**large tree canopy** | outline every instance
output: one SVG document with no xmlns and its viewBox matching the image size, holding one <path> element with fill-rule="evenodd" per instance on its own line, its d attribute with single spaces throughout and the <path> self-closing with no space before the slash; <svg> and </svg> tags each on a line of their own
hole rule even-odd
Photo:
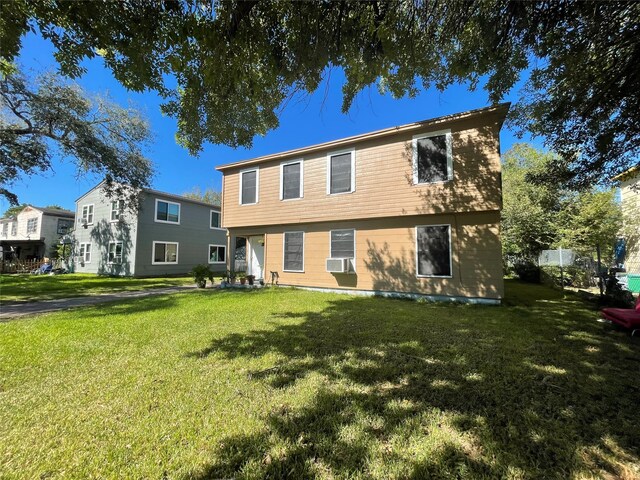
<svg viewBox="0 0 640 480">
<path fill-rule="evenodd" d="M 150 137 L 150 130 L 147 122 L 136 109 L 122 107 L 101 97 L 92 98 L 77 85 L 66 81 L 57 74 L 42 75 L 33 84 L 19 73 L 10 73 L 0 78 L 0 195 L 5 196 L 13 205 L 18 203 L 16 195 L 10 191 L 11 184 L 20 177 L 49 169 L 53 155 L 74 159 L 80 172 L 91 172 L 106 176 L 105 189 L 107 194 L 128 198 L 130 206 L 135 207 L 137 203 L 136 190 L 148 185 L 153 172 L 151 162 L 144 156 L 143 151 Z"/>
<path fill-rule="evenodd" d="M 348 110 L 356 94 L 371 84 L 396 96 L 415 95 L 419 84 L 444 89 L 455 82 L 469 82 L 473 89 L 485 79 L 490 102 L 498 102 L 514 85 L 523 71 L 531 71 L 531 81 L 511 116 L 516 125 L 543 137 L 559 156 L 539 178 L 561 179 L 582 187 L 624 170 L 638 157 L 640 145 L 640 2 L 590 2 L 574 0 L 527 2 L 500 0 L 453 1 L 387 0 L 364 2 L 214 1 L 210 0 L 89 2 L 11 0 L 1 2 L 0 41 L 4 66 L 18 55 L 23 34 L 38 27 L 43 36 L 53 41 L 62 72 L 73 77 L 81 74 L 83 59 L 100 55 L 122 85 L 133 90 L 154 89 L 165 97 L 164 112 L 178 119 L 178 140 L 194 154 L 199 152 L 204 141 L 249 146 L 255 134 L 264 134 L 278 125 L 277 111 L 288 97 L 298 91 L 311 92 L 317 88 L 329 67 L 342 67 L 345 72 L 343 111 Z"/>
</svg>

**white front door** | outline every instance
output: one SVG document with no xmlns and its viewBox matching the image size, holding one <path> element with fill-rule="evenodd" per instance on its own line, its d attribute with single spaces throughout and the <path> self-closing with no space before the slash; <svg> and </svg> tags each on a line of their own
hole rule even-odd
<svg viewBox="0 0 640 480">
<path fill-rule="evenodd" d="M 250 257 L 248 264 L 248 270 L 247 274 L 254 275 L 256 279 L 263 279 L 264 257 L 264 236 L 253 236 L 248 239 L 248 248 Z"/>
</svg>

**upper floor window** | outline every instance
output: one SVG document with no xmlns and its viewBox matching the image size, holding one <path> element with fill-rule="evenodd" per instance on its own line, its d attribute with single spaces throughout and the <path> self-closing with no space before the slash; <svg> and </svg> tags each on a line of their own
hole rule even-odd
<svg viewBox="0 0 640 480">
<path fill-rule="evenodd" d="M 121 264 L 122 260 L 123 248 L 123 242 L 109 242 L 108 249 L 108 263 L 113 264 Z"/>
<path fill-rule="evenodd" d="M 82 223 L 88 225 L 89 225 L 93 224 L 94 214 L 94 207 L 93 203 L 88 205 L 84 205 L 82 208 Z"/>
<path fill-rule="evenodd" d="M 210 228 L 214 229 L 218 229 L 221 228 L 221 214 L 219 211 L 211 210 L 210 213 Z"/>
<path fill-rule="evenodd" d="M 8 221 L 7 223 L 3 223 L 2 228 L 2 235 L 6 237 L 8 234 Z"/>
<path fill-rule="evenodd" d="M 37 218 L 32 218 L 28 219 L 27 224 L 27 234 L 35 233 L 37 230 L 38 222 L 38 218 L 36 217 Z"/>
<path fill-rule="evenodd" d="M 453 179 L 452 148 L 451 130 L 447 130 L 421 135 L 413 136 L 413 180 L 414 184 L 432 183 L 447 181 Z"/>
<path fill-rule="evenodd" d="M 298 160 L 294 161 L 281 163 L 280 190 L 280 199 L 283 200 L 297 199 L 303 197 L 303 160 Z"/>
<path fill-rule="evenodd" d="M 124 201 L 122 200 L 118 200 L 116 201 L 112 201 L 111 204 L 111 211 L 110 220 L 112 221 L 116 221 L 120 220 L 122 213 L 123 215 L 124 205 Z"/>
<path fill-rule="evenodd" d="M 258 168 L 246 170 L 240 172 L 240 204 L 245 205 L 258 203 L 259 180 L 258 175 Z"/>
<path fill-rule="evenodd" d="M 68 219 L 58 219 L 57 224 L 57 234 L 61 235 L 65 235 L 72 229 L 73 225 L 73 221 Z"/>
<path fill-rule="evenodd" d="M 355 191 L 355 150 L 338 152 L 327 155 L 327 193 L 332 194 L 349 193 Z"/>
<path fill-rule="evenodd" d="M 451 233 L 451 225 L 416 226 L 416 247 L 417 277 L 452 277 Z"/>
<path fill-rule="evenodd" d="M 304 272 L 304 232 L 300 231 L 295 232 L 284 232 L 283 259 L 283 270 L 293 272 Z"/>
<path fill-rule="evenodd" d="M 13 221 L 11 225 L 11 236 L 16 236 L 17 234 L 17 222 Z"/>
<path fill-rule="evenodd" d="M 180 204 L 178 203 L 172 202 L 156 199 L 156 203 L 155 220 L 157 222 L 179 224 L 180 222 Z"/>
<path fill-rule="evenodd" d="M 178 248 L 179 244 L 176 242 L 159 242 L 153 241 L 153 253 L 152 264 L 178 264 Z"/>
</svg>

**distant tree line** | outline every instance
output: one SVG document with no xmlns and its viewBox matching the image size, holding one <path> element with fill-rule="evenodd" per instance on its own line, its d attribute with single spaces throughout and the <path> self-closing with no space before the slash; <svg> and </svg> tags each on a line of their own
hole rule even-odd
<svg viewBox="0 0 640 480">
<path fill-rule="evenodd" d="M 583 255 L 592 256 L 599 248 L 606 266 L 612 261 L 616 241 L 623 233 L 623 219 L 621 207 L 616 200 L 616 192 L 613 187 L 576 190 L 565 187 L 560 182 L 540 184 L 529 180 L 537 175 L 548 171 L 549 165 L 558 160 L 556 154 L 539 150 L 528 144 L 519 143 L 515 145 L 503 155 L 503 188 L 502 237 L 503 259 L 506 266 L 536 264 L 541 250 L 561 248 L 572 249 Z"/>
</svg>

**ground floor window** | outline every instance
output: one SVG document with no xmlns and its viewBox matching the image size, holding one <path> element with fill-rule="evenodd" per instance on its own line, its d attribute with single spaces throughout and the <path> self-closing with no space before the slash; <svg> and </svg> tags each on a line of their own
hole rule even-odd
<svg viewBox="0 0 640 480">
<path fill-rule="evenodd" d="M 91 261 L 91 243 L 80 243 L 79 248 L 79 256 L 81 260 L 85 263 L 90 263 Z"/>
<path fill-rule="evenodd" d="M 178 248 L 179 244 L 176 242 L 167 242 L 153 241 L 153 259 L 152 264 L 178 264 Z"/>
<path fill-rule="evenodd" d="M 224 264 L 226 261 L 226 246 L 220 245 L 209 245 L 209 260 L 208 260 L 210 264 Z"/>
<path fill-rule="evenodd" d="M 417 277 L 452 277 L 451 247 L 451 225 L 416 226 L 416 251 L 417 273 Z"/>
<path fill-rule="evenodd" d="M 108 263 L 115 264 L 119 264 L 122 262 L 123 242 L 110 242 L 108 248 Z"/>
<path fill-rule="evenodd" d="M 295 232 L 284 232 L 283 259 L 283 271 L 300 272 L 304 272 L 304 232 L 300 231 Z"/>
<path fill-rule="evenodd" d="M 355 258 L 355 230 L 351 229 L 347 229 L 343 230 L 332 230 L 330 233 L 330 254 L 331 258 Z"/>
</svg>

